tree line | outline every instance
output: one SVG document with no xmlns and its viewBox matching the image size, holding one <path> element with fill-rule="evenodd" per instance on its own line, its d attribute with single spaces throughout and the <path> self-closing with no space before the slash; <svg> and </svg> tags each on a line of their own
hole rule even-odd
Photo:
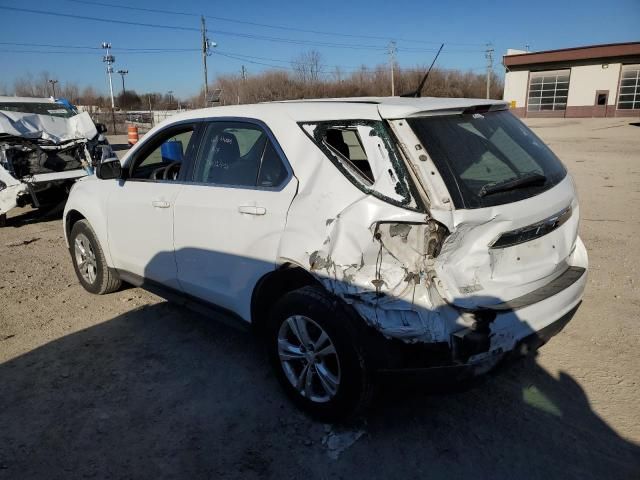
<svg viewBox="0 0 640 480">
<path fill-rule="evenodd" d="M 389 65 L 379 65 L 372 68 L 365 66 L 347 73 L 338 67 L 329 70 L 318 52 L 313 50 L 296 57 L 289 68 L 267 70 L 256 74 L 221 74 L 209 87 L 209 91 L 221 90 L 217 105 L 241 104 L 292 99 L 371 96 L 391 96 L 391 70 Z M 454 69 L 433 68 L 423 92 L 423 96 L 484 98 L 486 94 L 486 78 L 484 73 Z M 203 89 L 192 97 L 181 99 L 167 93 L 150 92 L 138 93 L 134 90 L 119 91 L 115 100 L 117 107 L 126 110 L 169 110 L 179 108 L 197 108 L 204 105 Z M 80 87 L 77 83 L 70 81 L 61 81 L 55 85 L 57 97 L 67 98 L 74 104 L 109 109 L 111 105 L 109 96 L 98 92 L 91 86 Z M 52 95 L 52 85 L 48 82 L 52 77 L 45 71 L 36 76 L 28 74 L 16 80 L 12 89 L 0 85 L 0 94 L 36 97 L 48 97 Z M 394 84 L 395 96 L 415 90 L 428 67 L 419 65 L 414 68 L 402 68 L 394 65 Z M 490 91 L 490 98 L 502 98 L 503 86 L 502 79 L 493 75 Z"/>
</svg>

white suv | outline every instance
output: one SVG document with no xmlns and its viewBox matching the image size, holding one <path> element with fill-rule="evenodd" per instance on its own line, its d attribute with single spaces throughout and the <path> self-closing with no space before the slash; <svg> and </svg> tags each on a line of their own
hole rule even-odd
<svg viewBox="0 0 640 480">
<path fill-rule="evenodd" d="M 544 143 L 508 111 L 505 103 L 487 100 L 420 98 L 356 98 L 221 107 L 183 113 L 154 128 L 122 159 L 102 162 L 95 175 L 75 183 L 64 213 L 65 235 L 80 283 L 92 294 L 113 292 L 122 280 L 191 306 L 223 309 L 263 335 L 278 378 L 293 400 L 312 414 L 329 419 L 351 414 L 367 403 L 376 374 L 400 369 L 446 371 L 448 375 L 478 374 L 490 369 L 509 353 L 535 349 L 563 327 L 579 306 L 586 283 L 587 253 L 578 235 L 579 211 L 574 185 L 565 168 Z"/>
</svg>

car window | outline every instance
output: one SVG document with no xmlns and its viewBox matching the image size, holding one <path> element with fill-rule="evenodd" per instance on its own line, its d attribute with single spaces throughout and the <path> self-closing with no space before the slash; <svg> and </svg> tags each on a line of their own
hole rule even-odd
<svg viewBox="0 0 640 480">
<path fill-rule="evenodd" d="M 221 185 L 255 187 L 275 187 L 281 184 L 287 177 L 287 170 L 281 158 L 266 133 L 260 126 L 248 123 L 236 122 L 213 122 L 208 125 L 204 134 L 193 178 L 195 182 Z"/>
<path fill-rule="evenodd" d="M 367 184 L 372 185 L 374 182 L 374 177 L 372 169 L 364 149 L 359 135 L 357 129 L 339 128 L 328 128 L 324 135 L 323 141 L 330 146 L 333 151 L 346 159 L 356 171 L 357 173 L 361 175 Z"/>
<path fill-rule="evenodd" d="M 353 120 L 325 121 L 299 124 L 301 128 L 348 180 L 365 193 L 370 194 L 392 204 L 413 210 L 421 211 L 424 207 L 419 200 L 419 195 L 412 180 L 393 137 L 385 124 L 381 121 L 353 119 Z"/>
<path fill-rule="evenodd" d="M 156 134 L 135 158 L 131 166 L 129 175 L 130 179 L 149 180 L 177 180 L 183 163 L 185 159 L 193 137 L 195 126 L 190 124 L 174 127 Z"/>
</svg>

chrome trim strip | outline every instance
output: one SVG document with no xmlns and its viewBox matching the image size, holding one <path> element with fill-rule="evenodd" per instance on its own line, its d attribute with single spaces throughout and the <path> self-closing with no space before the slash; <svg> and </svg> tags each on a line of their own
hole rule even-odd
<svg viewBox="0 0 640 480">
<path fill-rule="evenodd" d="M 568 206 L 560 212 L 549 217 L 541 221 L 528 226 L 503 233 L 487 246 L 491 249 L 505 248 L 527 242 L 541 237 L 555 230 L 565 223 L 572 216 L 572 207 Z"/>
</svg>

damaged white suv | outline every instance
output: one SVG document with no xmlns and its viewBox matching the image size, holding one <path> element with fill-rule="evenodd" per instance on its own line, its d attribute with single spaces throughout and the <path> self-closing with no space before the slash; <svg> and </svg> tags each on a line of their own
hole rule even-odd
<svg viewBox="0 0 640 480">
<path fill-rule="evenodd" d="M 565 168 L 544 143 L 508 111 L 505 103 L 491 100 L 418 98 L 358 98 L 230 106 L 189 112 L 173 117 L 150 132 L 121 160 L 103 161 L 96 174 L 74 185 L 64 215 L 65 234 L 80 284 L 98 295 L 116 290 L 122 280 L 196 307 L 216 306 L 253 325 L 263 335 L 278 379 L 296 403 L 319 417 L 334 418 L 354 412 L 367 402 L 376 373 L 407 369 L 445 371 L 450 376 L 484 373 L 508 354 L 537 348 L 564 326 L 579 306 L 586 283 L 587 253 L 578 235 L 579 211 L 574 185 Z"/>
</svg>

